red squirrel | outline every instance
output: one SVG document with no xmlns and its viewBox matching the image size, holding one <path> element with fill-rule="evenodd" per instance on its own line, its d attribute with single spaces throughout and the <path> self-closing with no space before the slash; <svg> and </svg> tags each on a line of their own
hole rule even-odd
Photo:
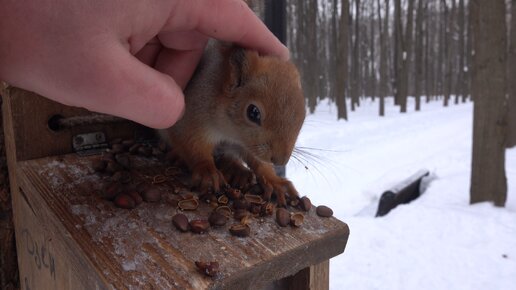
<svg viewBox="0 0 516 290">
<path fill-rule="evenodd" d="M 260 56 L 257 52 L 214 41 L 209 43 L 195 74 L 185 90 L 185 115 L 173 126 L 159 133 L 170 146 L 172 154 L 186 165 L 192 173 L 192 184 L 204 191 L 211 189 L 219 191 L 220 187 L 228 182 L 237 187 L 243 186 L 255 178 L 265 191 L 264 196 L 268 200 L 273 192 L 276 196 L 278 204 L 283 207 L 286 203 L 285 193 L 294 198 L 299 194 L 290 181 L 276 175 L 273 165 L 285 165 L 290 157 L 305 117 L 305 102 L 301 86 L 299 74 L 294 64 L 271 56 Z"/>
</svg>

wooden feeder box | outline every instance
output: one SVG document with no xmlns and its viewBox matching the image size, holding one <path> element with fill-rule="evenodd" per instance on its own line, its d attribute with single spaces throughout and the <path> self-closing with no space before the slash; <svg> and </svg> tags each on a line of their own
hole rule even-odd
<svg viewBox="0 0 516 290">
<path fill-rule="evenodd" d="M 75 126 L 64 126 L 59 120 L 73 120 L 94 114 L 86 110 L 64 106 L 26 91 L 11 87 L 3 89 L 3 112 L 21 284 L 21 289 L 264 289 L 328 289 L 329 259 L 344 251 L 349 232 L 347 225 L 334 218 L 323 218 L 316 216 L 314 207 L 306 215 L 302 227 L 279 227 L 271 217 L 251 222 L 251 235 L 245 239 L 230 235 L 228 229 L 232 221 L 222 228 L 209 230 L 206 234 L 181 233 L 172 226 L 171 218 L 179 209 L 165 202 L 143 203 L 133 210 L 119 209 L 111 202 L 100 198 L 97 192 L 102 186 L 102 177 L 91 169 L 91 161 L 99 156 L 78 153 L 73 150 L 87 149 L 90 154 L 116 138 L 130 139 L 143 137 L 149 129 L 131 122 L 114 118 L 108 122 L 93 122 Z M 165 169 L 147 159 L 139 158 L 136 162 L 138 172 L 144 176 L 152 176 Z M 220 265 L 220 273 L 214 278 L 203 275 L 195 266 L 195 261 L 217 261 Z M 207 216 L 209 207 L 198 208 L 196 216 Z"/>
</svg>

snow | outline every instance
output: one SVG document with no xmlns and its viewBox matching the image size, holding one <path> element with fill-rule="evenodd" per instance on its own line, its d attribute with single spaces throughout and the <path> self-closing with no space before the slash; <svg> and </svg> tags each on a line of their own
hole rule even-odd
<svg viewBox="0 0 516 290">
<path fill-rule="evenodd" d="M 506 150 L 506 172 L 509 190 L 506 208 L 494 207 L 491 203 L 469 204 L 469 189 L 472 137 L 472 103 L 453 105 L 445 109 L 440 101 L 422 104 L 422 111 L 400 114 L 391 99 L 387 100 L 386 117 L 378 117 L 378 103 L 368 99 L 354 112 L 349 112 L 349 122 L 336 120 L 336 108 L 327 102 L 321 102 L 314 114 L 308 116 L 297 145 L 308 153 L 295 156 L 303 162 L 290 161 L 286 173 L 301 193 L 309 196 L 315 205 L 324 204 L 333 208 L 336 217 L 347 223 L 351 232 L 345 252 L 330 261 L 330 289 L 516 289 L 516 149 Z M 398 207 L 382 218 L 374 218 L 378 200 L 382 192 L 423 168 L 430 169 L 434 178 L 423 195 L 412 203 Z M 414 107 L 413 100 L 409 100 L 410 109 Z"/>
</svg>

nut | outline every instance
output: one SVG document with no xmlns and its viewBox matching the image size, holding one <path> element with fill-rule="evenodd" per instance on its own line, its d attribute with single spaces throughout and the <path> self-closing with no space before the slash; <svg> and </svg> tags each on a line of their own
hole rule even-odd
<svg viewBox="0 0 516 290">
<path fill-rule="evenodd" d="M 189 225 L 188 218 L 183 214 L 177 214 L 173 216 L 172 221 L 173 224 L 179 231 L 183 232 L 187 232 L 189 229 Z"/>
<path fill-rule="evenodd" d="M 136 204 L 134 200 L 131 196 L 122 193 L 122 194 L 117 195 L 114 200 L 114 203 L 117 207 L 127 209 L 131 209 L 135 208 Z"/>
<path fill-rule="evenodd" d="M 234 217 L 235 219 L 240 221 L 240 220 L 246 216 L 248 216 L 250 214 L 247 210 L 243 209 L 236 209 L 234 213 Z"/>
<path fill-rule="evenodd" d="M 269 201 L 261 206 L 261 214 L 264 215 L 269 215 L 269 216 L 273 214 L 275 209 L 275 205 Z"/>
<path fill-rule="evenodd" d="M 130 147 L 128 151 L 130 151 L 128 152 L 132 154 L 136 154 L 138 153 L 138 149 L 143 145 L 137 143 L 135 144 L 134 144 Z"/>
<path fill-rule="evenodd" d="M 257 195 L 249 194 L 245 194 L 244 197 L 245 200 L 251 204 L 255 204 L 260 205 L 264 203 L 264 202 L 261 196 Z"/>
<path fill-rule="evenodd" d="M 220 206 L 215 209 L 216 212 L 220 213 L 228 218 L 231 217 L 232 213 L 231 209 L 227 206 Z"/>
<path fill-rule="evenodd" d="M 126 184 L 130 182 L 131 180 L 131 174 L 127 171 L 118 171 L 114 173 L 111 178 L 113 181 L 120 182 Z"/>
<path fill-rule="evenodd" d="M 228 217 L 227 217 L 221 213 L 215 211 L 210 214 L 209 219 L 208 219 L 211 226 L 224 226 L 226 223 L 228 219 Z"/>
<path fill-rule="evenodd" d="M 226 191 L 228 192 L 226 192 L 229 197 L 234 200 L 240 199 L 241 195 L 241 191 L 239 189 L 231 188 Z"/>
<path fill-rule="evenodd" d="M 92 167 L 94 171 L 99 172 L 103 172 L 106 168 L 108 162 L 106 160 L 100 159 L 94 159 L 92 162 Z"/>
<path fill-rule="evenodd" d="M 303 224 L 304 220 L 304 215 L 300 213 L 295 213 L 290 216 L 290 224 L 295 227 L 299 227 Z"/>
<path fill-rule="evenodd" d="M 161 193 L 159 189 L 155 187 L 147 187 L 142 193 L 142 195 L 143 199 L 147 202 L 157 202 L 161 200 Z"/>
<path fill-rule="evenodd" d="M 111 152 L 114 154 L 116 154 L 121 153 L 125 151 L 124 146 L 122 144 L 118 143 L 119 144 L 113 144 L 111 148 Z"/>
<path fill-rule="evenodd" d="M 106 167 L 105 171 L 112 174 L 118 171 L 119 171 L 123 170 L 122 166 L 115 161 L 108 161 L 108 163 Z"/>
<path fill-rule="evenodd" d="M 233 204 L 233 207 L 236 209 L 247 209 L 249 207 L 249 203 L 245 200 L 241 199 L 237 200 L 235 200 Z"/>
<path fill-rule="evenodd" d="M 210 262 L 196 261 L 195 264 L 200 271 L 204 274 L 208 276 L 212 277 L 216 276 L 219 271 L 219 263 L 215 261 Z"/>
<path fill-rule="evenodd" d="M 217 202 L 221 205 L 227 205 L 229 201 L 228 197 L 225 195 L 221 195 L 217 200 Z"/>
<path fill-rule="evenodd" d="M 322 217 L 330 217 L 334 214 L 333 213 L 332 209 L 326 206 L 322 205 L 318 206 L 316 209 L 317 216 L 318 215 Z"/>
<path fill-rule="evenodd" d="M 135 201 L 135 205 L 137 206 L 141 204 L 143 201 L 143 199 L 140 194 L 136 191 L 128 191 L 127 194 Z"/>
<path fill-rule="evenodd" d="M 208 221 L 206 220 L 196 219 L 198 220 L 194 220 L 190 221 L 190 230 L 195 233 L 204 233 L 207 231 L 208 231 L 210 225 Z"/>
<path fill-rule="evenodd" d="M 250 229 L 249 225 L 245 224 L 233 224 L 229 229 L 230 233 L 235 236 L 240 237 L 246 237 L 250 235 Z"/>
<path fill-rule="evenodd" d="M 276 211 L 276 220 L 278 224 L 282 227 L 286 227 L 289 224 L 290 220 L 290 213 L 284 208 L 278 208 Z"/>
<path fill-rule="evenodd" d="M 120 165 L 126 169 L 129 169 L 131 164 L 129 156 L 127 153 L 123 153 L 125 154 L 117 154 L 115 155 L 115 159 Z"/>
<path fill-rule="evenodd" d="M 108 200 L 112 200 L 121 192 L 122 188 L 120 184 L 116 182 L 112 182 L 108 184 L 107 184 L 101 192 L 102 199 L 103 198 Z"/>
<path fill-rule="evenodd" d="M 198 209 L 199 203 L 196 198 L 192 198 L 190 199 L 182 200 L 178 202 L 178 208 L 184 211 L 190 211 Z"/>
<path fill-rule="evenodd" d="M 300 208 L 304 211 L 309 211 L 311 209 L 312 205 L 312 204 L 309 198 L 305 196 L 303 196 L 300 200 Z"/>
<path fill-rule="evenodd" d="M 153 177 L 152 184 L 156 184 L 165 183 L 163 182 L 167 181 L 167 177 L 163 175 L 159 174 Z"/>
</svg>

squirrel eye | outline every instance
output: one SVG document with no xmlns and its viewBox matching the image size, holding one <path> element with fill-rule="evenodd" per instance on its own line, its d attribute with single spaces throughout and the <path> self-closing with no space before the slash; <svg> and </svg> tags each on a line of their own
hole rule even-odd
<svg viewBox="0 0 516 290">
<path fill-rule="evenodd" d="M 247 116 L 250 121 L 260 126 L 261 124 L 261 114 L 259 109 L 255 105 L 251 104 L 247 107 Z"/>
</svg>

